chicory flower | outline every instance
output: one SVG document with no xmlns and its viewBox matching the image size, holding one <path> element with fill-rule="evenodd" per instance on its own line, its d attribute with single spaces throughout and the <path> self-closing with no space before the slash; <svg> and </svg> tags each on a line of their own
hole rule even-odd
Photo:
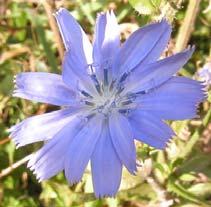
<svg viewBox="0 0 211 207">
<path fill-rule="evenodd" d="M 96 197 L 113 196 L 117 193 L 120 185 L 123 165 L 132 175 L 137 172 L 135 139 L 158 149 L 164 149 L 175 132 L 162 120 L 179 120 L 195 118 L 197 106 L 204 98 L 203 86 L 198 82 L 189 78 L 176 76 L 177 71 L 186 63 L 195 49 L 191 46 L 182 52 L 166 58 L 159 60 L 160 55 L 168 43 L 172 29 L 166 20 L 150 24 L 137 30 L 121 45 L 120 40 L 119 28 L 114 13 L 110 11 L 98 15 L 96 23 L 93 46 L 83 30 L 66 9 L 60 9 L 55 15 L 66 50 L 62 68 L 62 75 L 40 72 L 29 72 L 21 73 L 16 76 L 16 88 L 14 92 L 14 96 L 30 100 L 61 106 L 60 110 L 29 118 L 11 128 L 11 136 L 19 148 L 20 147 L 34 142 L 45 141 L 44 146 L 31 157 L 28 166 L 36 175 L 40 181 L 45 180 L 64 170 L 66 178 L 71 185 L 80 181 L 89 161 L 91 162 L 93 185 Z"/>
</svg>

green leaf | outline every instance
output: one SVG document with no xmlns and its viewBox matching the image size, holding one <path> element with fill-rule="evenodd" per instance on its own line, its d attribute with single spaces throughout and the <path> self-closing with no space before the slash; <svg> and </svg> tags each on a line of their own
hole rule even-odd
<svg viewBox="0 0 211 207">
<path fill-rule="evenodd" d="M 106 199 L 106 203 L 107 203 L 109 207 L 117 207 L 118 206 L 118 202 L 117 198 L 108 198 Z"/>
<path fill-rule="evenodd" d="M 0 73 L 0 90 L 2 94 L 6 95 L 10 95 L 11 92 L 13 88 L 13 80 L 14 76 L 12 71 L 11 68 L 15 66 L 14 65 L 8 62 L 5 63 L 0 65 L 2 69 L 3 67 L 4 69 L 5 70 L 1 70 Z"/>
<path fill-rule="evenodd" d="M 202 196 L 203 198 L 210 197 L 211 195 L 211 184 L 210 182 L 208 183 L 199 183 L 192 186 L 188 189 L 188 191 L 198 196 Z"/>
<path fill-rule="evenodd" d="M 159 7 L 161 3 L 161 0 L 129 0 L 129 2 L 135 10 L 139 12 L 141 14 L 148 15 L 156 13 L 159 11 Z"/>
<path fill-rule="evenodd" d="M 189 173 L 186 173 L 182 175 L 178 178 L 182 181 L 187 182 L 191 182 L 195 180 L 196 178 L 196 176 Z"/>
<path fill-rule="evenodd" d="M 171 126 L 176 133 L 176 134 L 180 134 L 178 133 L 180 132 L 187 126 L 188 122 L 187 120 L 182 120 L 184 121 L 174 121 L 171 125 Z"/>
<path fill-rule="evenodd" d="M 55 205 L 56 206 L 60 207 L 65 206 L 71 206 L 72 202 L 72 195 L 70 190 L 68 186 L 60 183 L 49 181 L 48 182 L 44 182 L 42 183 L 43 189 L 42 194 L 41 192 L 40 199 L 46 204 L 51 204 L 48 206 L 53 206 L 53 202 Z"/>
<path fill-rule="evenodd" d="M 192 202 L 200 204 L 204 204 L 205 203 L 192 193 L 190 192 L 186 189 L 178 182 L 177 183 L 176 177 L 175 179 L 172 175 L 171 177 L 169 177 L 167 185 L 168 192 L 169 191 L 176 194 L 177 195 L 183 198 L 184 199 L 188 200 Z"/>
<path fill-rule="evenodd" d="M 189 160 L 186 160 L 182 165 L 178 167 L 177 172 L 177 174 L 180 174 L 192 172 L 200 173 L 201 172 L 208 176 L 211 176 L 211 158 L 209 154 L 197 154 Z"/>
</svg>

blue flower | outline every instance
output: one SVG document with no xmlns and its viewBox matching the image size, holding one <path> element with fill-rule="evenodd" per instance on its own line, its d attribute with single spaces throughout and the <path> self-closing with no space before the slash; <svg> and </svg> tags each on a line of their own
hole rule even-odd
<svg viewBox="0 0 211 207">
<path fill-rule="evenodd" d="M 165 20 L 151 24 L 139 29 L 132 34 L 124 44 L 120 44 L 119 30 L 116 18 L 112 11 L 99 14 L 96 24 L 94 41 L 92 46 L 88 38 L 80 26 L 66 9 L 60 9 L 55 15 L 64 43 L 66 51 L 62 67 L 62 75 L 40 72 L 27 72 L 18 74 L 16 78 L 16 88 L 14 92 L 14 96 L 30 100 L 61 106 L 61 110 L 32 117 L 27 119 L 11 128 L 11 136 L 18 147 L 44 140 L 44 146 L 31 157 L 28 166 L 36 175 L 40 181 L 48 179 L 63 170 L 70 185 L 79 182 L 89 161 L 91 162 L 93 184 L 96 197 L 113 196 L 117 193 L 121 180 L 123 165 L 132 174 L 136 174 L 136 151 L 134 139 L 138 140 L 158 149 L 164 149 L 170 138 L 174 135 L 173 130 L 162 120 L 179 120 L 195 118 L 197 105 L 204 99 L 203 86 L 198 82 L 185 77 L 180 77 L 174 74 L 188 61 L 194 50 L 193 46 L 182 52 L 161 60 L 158 59 L 167 44 L 171 33 L 171 27 Z"/>
</svg>

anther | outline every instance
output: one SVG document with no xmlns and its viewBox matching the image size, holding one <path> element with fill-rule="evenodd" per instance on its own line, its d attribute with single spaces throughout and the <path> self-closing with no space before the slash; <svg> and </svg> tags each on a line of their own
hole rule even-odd
<svg viewBox="0 0 211 207">
<path fill-rule="evenodd" d="M 94 83 L 95 87 L 100 95 L 102 95 L 102 93 L 101 89 L 100 84 L 95 74 L 93 74 L 92 73 L 91 78 Z"/>
<path fill-rule="evenodd" d="M 126 96 L 128 99 L 135 100 L 138 94 L 136 93 L 128 93 Z"/>
<path fill-rule="evenodd" d="M 88 64 L 88 71 L 89 69 L 88 74 L 94 74 L 95 72 L 94 67 L 93 69 L 93 64 Z"/>
<path fill-rule="evenodd" d="M 82 90 L 83 91 L 80 91 L 82 95 L 84 95 L 86 97 L 93 98 L 93 96 L 92 96 L 88 93 L 86 91 Z"/>
<path fill-rule="evenodd" d="M 96 105 L 92 102 L 86 101 L 84 103 L 87 105 L 92 106 Z"/>
<path fill-rule="evenodd" d="M 131 110 L 129 109 L 122 109 L 118 110 L 119 112 L 120 113 L 127 115 L 129 114 Z"/>
<path fill-rule="evenodd" d="M 95 116 L 97 114 L 93 113 L 85 117 L 88 119 L 89 120 Z"/>
<path fill-rule="evenodd" d="M 104 85 L 108 85 L 108 69 L 104 69 Z"/>
<path fill-rule="evenodd" d="M 111 85 L 110 83 L 109 91 L 112 91 L 114 87 L 114 85 L 116 81 L 117 80 L 112 80 Z"/>
<path fill-rule="evenodd" d="M 136 92 L 137 95 L 143 95 L 147 93 L 145 90 L 143 91 Z"/>
<path fill-rule="evenodd" d="M 123 102 L 122 101 L 122 105 L 128 105 L 134 102 L 132 100 L 128 100 Z"/>
<path fill-rule="evenodd" d="M 124 87 L 120 86 L 119 85 L 117 93 L 115 94 L 119 95 L 124 89 Z"/>
<path fill-rule="evenodd" d="M 121 77 L 119 82 L 121 83 L 125 81 L 128 75 L 128 73 L 124 73 Z"/>
</svg>

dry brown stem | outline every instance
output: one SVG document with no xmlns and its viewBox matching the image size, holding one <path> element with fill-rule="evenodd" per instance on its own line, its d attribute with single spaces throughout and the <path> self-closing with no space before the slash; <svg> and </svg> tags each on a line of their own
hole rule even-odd
<svg viewBox="0 0 211 207">
<path fill-rule="evenodd" d="M 193 32 L 195 22 L 196 18 L 196 17 L 198 13 L 200 2 L 202 0 L 190 0 L 188 6 L 186 14 L 183 22 L 179 30 L 178 37 L 177 35 L 176 48 L 176 52 L 179 52 L 186 48 L 192 32 Z"/>
<path fill-rule="evenodd" d="M 42 0 L 42 3 L 48 17 L 49 23 L 50 26 L 52 31 L 53 31 L 55 39 L 55 42 L 57 46 L 59 54 L 61 61 L 63 60 L 64 53 L 64 49 L 62 41 L 57 25 L 56 21 L 53 15 L 52 2 L 53 1 L 46 0 Z"/>
</svg>

